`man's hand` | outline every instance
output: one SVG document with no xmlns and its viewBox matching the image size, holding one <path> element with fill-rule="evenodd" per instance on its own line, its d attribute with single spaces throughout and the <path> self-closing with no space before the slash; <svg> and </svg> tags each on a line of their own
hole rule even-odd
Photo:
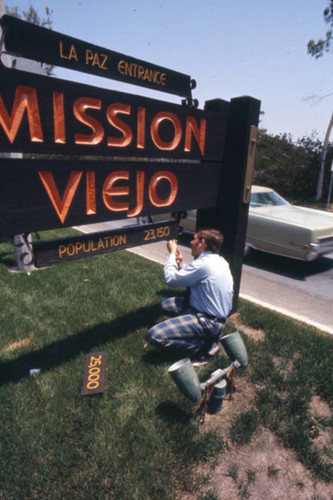
<svg viewBox="0 0 333 500">
<path fill-rule="evenodd" d="M 177 240 L 173 239 L 174 240 L 169 240 L 167 243 L 167 247 L 170 254 L 171 254 L 175 253 L 173 254 L 177 255 L 178 246 L 177 245 Z"/>
<path fill-rule="evenodd" d="M 180 251 L 178 247 L 177 246 L 176 255 L 176 262 L 179 268 L 181 268 L 184 264 L 182 252 Z"/>
<path fill-rule="evenodd" d="M 176 258 L 176 262 L 179 268 L 183 266 L 184 263 L 183 258 L 182 252 L 179 249 L 177 244 L 177 240 L 173 239 L 175 240 L 172 240 L 168 241 L 167 246 L 168 249 L 170 254 L 175 254 Z"/>
</svg>

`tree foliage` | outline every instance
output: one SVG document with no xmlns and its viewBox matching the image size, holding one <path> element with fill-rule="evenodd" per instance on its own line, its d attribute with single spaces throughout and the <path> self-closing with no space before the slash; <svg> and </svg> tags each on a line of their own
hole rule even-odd
<svg viewBox="0 0 333 500">
<path fill-rule="evenodd" d="M 9 8 L 10 7 L 6 7 L 6 10 L 9 15 L 19 18 L 31 23 L 48 29 L 52 29 L 53 25 L 52 16 L 52 12 L 46 5 L 44 8 L 45 12 L 45 16 L 41 17 L 35 9 L 30 5 L 28 10 L 21 11 L 17 6 Z M 46 74 L 50 76 L 53 72 L 53 66 L 40 63 L 44 70 L 45 70 Z"/>
<path fill-rule="evenodd" d="M 310 200 L 315 198 L 322 153 L 322 144 L 320 140 L 315 137 L 304 137 L 294 142 L 291 136 L 286 134 L 275 135 L 275 136 L 267 134 L 265 130 L 260 130 L 258 136 L 253 183 L 270 187 L 275 189 L 282 195 L 289 199 L 300 200 Z M 333 156 L 333 145 L 329 144 L 328 150 L 325 163 L 324 186 L 324 192 L 327 193 L 330 179 L 330 167 Z"/>
<path fill-rule="evenodd" d="M 316 43 L 314 40 L 310 40 L 307 47 L 310 54 L 316 58 L 321 57 L 325 52 L 329 52 L 331 47 L 331 42 L 333 38 L 333 0 L 330 0 L 328 5 L 325 9 L 323 13 L 325 23 L 329 25 L 330 29 L 328 29 L 324 38 L 320 38 Z"/>
<path fill-rule="evenodd" d="M 40 17 L 37 11 L 30 5 L 28 10 L 26 11 L 23 10 L 22 13 L 18 7 L 7 8 L 7 13 L 12 16 L 19 18 L 40 26 L 50 29 L 52 29 L 53 23 L 51 18 L 52 12 L 48 7 L 44 7 L 46 17 Z"/>
</svg>

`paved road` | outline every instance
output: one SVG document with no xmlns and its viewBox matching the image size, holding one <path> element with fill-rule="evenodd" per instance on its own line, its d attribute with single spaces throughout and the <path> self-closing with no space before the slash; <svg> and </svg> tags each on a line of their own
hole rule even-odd
<svg viewBox="0 0 333 500">
<path fill-rule="evenodd" d="M 333 334 L 333 254 L 322 257 L 313 262 L 303 262 L 265 254 L 256 253 L 249 255 L 243 268 L 241 287 L 241 293 L 242 297 L 300 320 Z"/>
<path fill-rule="evenodd" d="M 304 322 L 329 333 L 333 334 L 333 253 L 321 258 L 313 262 L 307 263 L 265 254 L 253 252 L 247 258 L 243 267 L 240 291 L 240 297 Z M 157 242 L 128 250 L 149 259 L 164 264 L 168 254 L 165 242 Z M 77 228 L 84 232 L 100 231 L 120 227 L 120 221 L 86 226 L 81 226 Z M 181 245 L 185 262 L 191 262 L 190 248 L 186 245 Z M 133 224 L 133 220 L 129 219 L 128 221 L 121 221 L 121 226 Z"/>
</svg>

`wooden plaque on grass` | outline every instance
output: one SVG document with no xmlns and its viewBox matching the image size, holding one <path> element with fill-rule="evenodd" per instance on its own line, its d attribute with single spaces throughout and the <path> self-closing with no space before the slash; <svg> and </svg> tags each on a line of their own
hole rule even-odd
<svg viewBox="0 0 333 500">
<path fill-rule="evenodd" d="M 106 367 L 106 352 L 98 352 L 94 353 L 87 354 L 84 378 L 81 394 L 83 396 L 90 395 L 99 394 L 104 392 L 105 375 Z"/>
</svg>

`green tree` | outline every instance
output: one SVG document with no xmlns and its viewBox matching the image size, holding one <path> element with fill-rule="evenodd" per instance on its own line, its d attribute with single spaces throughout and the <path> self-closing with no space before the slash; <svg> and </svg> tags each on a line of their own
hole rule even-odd
<svg viewBox="0 0 333 500">
<path fill-rule="evenodd" d="M 287 198 L 295 200 L 310 200 L 314 198 L 316 194 L 317 180 L 322 158 L 322 144 L 320 140 L 315 137 L 304 137 L 294 142 L 290 135 L 284 134 L 275 136 L 267 134 L 266 130 L 261 129 L 258 136 L 253 183 L 274 188 L 281 194 Z M 330 177 L 330 166 L 333 156 L 333 146 L 329 144 L 325 161 L 324 180 L 323 178 L 325 191 L 327 191 Z"/>
<path fill-rule="evenodd" d="M 325 23 L 329 25 L 330 29 L 326 33 L 325 38 L 321 38 L 316 42 L 311 39 L 308 43 L 307 47 L 310 54 L 316 58 L 321 57 L 325 52 L 329 52 L 331 47 L 331 42 L 333 38 L 333 0 L 330 0 L 328 5 L 325 9 L 323 13 Z"/>
</svg>

